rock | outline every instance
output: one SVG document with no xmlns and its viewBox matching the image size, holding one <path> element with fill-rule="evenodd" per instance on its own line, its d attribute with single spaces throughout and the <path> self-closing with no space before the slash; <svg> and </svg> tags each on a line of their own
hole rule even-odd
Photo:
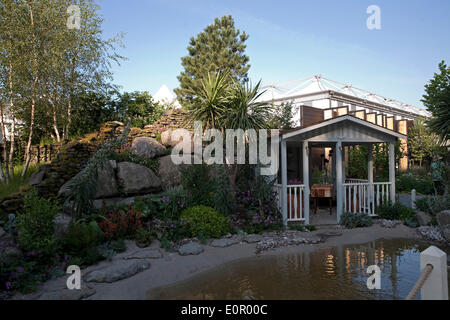
<svg viewBox="0 0 450 320">
<path fill-rule="evenodd" d="M 6 265 L 10 265 L 16 262 L 22 258 L 22 253 L 18 248 L 14 247 L 7 247 L 0 251 L 0 263 L 2 263 Z"/>
<path fill-rule="evenodd" d="M 142 259 L 142 260 L 124 262 L 120 264 L 113 265 L 97 270 L 93 271 L 86 276 L 85 280 L 88 282 L 106 283 L 110 283 L 131 277 L 138 273 L 150 268 L 150 262 L 147 260 Z"/>
<path fill-rule="evenodd" d="M 98 170 L 98 174 L 97 178 L 95 199 L 108 198 L 114 197 L 120 194 L 117 182 L 115 176 L 115 172 L 113 166 L 114 163 L 108 162 L 102 168 Z M 62 196 L 66 198 L 69 196 L 69 187 L 72 182 L 72 179 L 63 184 L 63 185 L 59 190 L 58 195 Z"/>
<path fill-rule="evenodd" d="M 143 194 L 152 192 L 157 191 L 161 189 L 161 182 L 160 178 L 155 175 L 152 170 L 144 166 L 136 164 L 129 162 L 122 162 L 118 164 L 118 168 L 117 175 L 122 187 L 122 191 L 128 195 L 137 194 Z"/>
<path fill-rule="evenodd" d="M 132 143 L 131 152 L 137 155 L 142 156 L 149 158 L 154 158 L 165 155 L 167 149 L 155 139 L 148 137 L 136 137 Z"/>
<path fill-rule="evenodd" d="M 172 134 L 172 130 L 170 129 L 161 133 L 161 144 L 165 146 L 166 147 L 173 147 L 176 146 L 172 144 L 171 136 Z"/>
<path fill-rule="evenodd" d="M 420 235 L 427 240 L 436 241 L 440 242 L 444 241 L 444 239 L 438 227 L 430 226 L 422 226 L 416 229 L 419 234 Z"/>
<path fill-rule="evenodd" d="M 58 213 L 60 214 L 57 214 L 54 220 L 55 226 L 54 228 L 54 232 L 55 236 L 61 239 L 64 235 L 68 228 L 72 220 L 71 216 L 68 215 L 63 213 Z"/>
<path fill-rule="evenodd" d="M 252 234 L 245 236 L 243 239 L 244 242 L 249 243 L 255 243 L 259 242 L 263 240 L 263 236 L 261 235 L 253 234 Z"/>
<path fill-rule="evenodd" d="M 4 230 L 1 226 L 0 229 L 0 239 L 2 239 L 5 235 L 6 237 L 6 231 L 4 231 Z"/>
<path fill-rule="evenodd" d="M 450 243 L 450 225 L 443 225 L 445 226 L 440 226 L 439 229 L 441 234 L 445 240 L 447 240 L 448 243 Z"/>
<path fill-rule="evenodd" d="M 386 228 L 394 228 L 398 225 L 402 224 L 402 222 L 398 220 L 391 220 L 381 219 L 380 222 L 379 221 L 381 227 Z"/>
<path fill-rule="evenodd" d="M 426 226 L 430 224 L 432 220 L 432 218 L 430 214 L 421 211 L 417 211 L 416 218 L 417 216 L 417 220 L 420 226 Z"/>
<path fill-rule="evenodd" d="M 95 197 L 96 199 L 113 197 L 119 195 L 119 190 L 117 182 L 115 176 L 115 172 L 113 167 L 109 161 L 102 167 L 102 168 L 98 170 L 97 184 L 97 188 Z"/>
<path fill-rule="evenodd" d="M 439 212 L 436 216 L 437 221 L 440 226 L 446 225 L 450 225 L 450 210 L 446 210 Z"/>
<path fill-rule="evenodd" d="M 162 258 L 162 254 L 160 250 L 156 248 L 150 248 L 148 249 L 137 251 L 128 255 L 122 259 L 128 260 L 133 259 L 157 259 Z"/>
<path fill-rule="evenodd" d="M 179 247 L 178 250 L 179 254 L 183 256 L 190 255 L 197 255 L 203 252 L 204 250 L 202 246 L 199 243 L 195 242 L 189 242 Z"/>
<path fill-rule="evenodd" d="M 29 180 L 29 184 L 32 186 L 35 186 L 40 184 L 43 180 L 45 175 L 45 171 L 44 170 L 40 170 L 32 174 Z"/>
<path fill-rule="evenodd" d="M 46 292 L 42 293 L 38 299 L 39 300 L 66 300 L 70 301 L 75 300 L 80 300 L 88 297 L 91 296 L 96 293 L 96 291 L 88 285 L 82 284 L 81 289 L 79 290 L 73 289 L 75 290 L 70 290 L 66 288 L 59 291 L 54 291 Z"/>
<path fill-rule="evenodd" d="M 158 175 L 161 179 L 163 189 L 166 189 L 170 187 L 176 186 L 181 184 L 181 165 L 174 164 L 172 160 L 170 155 L 159 158 L 159 164 Z"/>
<path fill-rule="evenodd" d="M 234 239 L 228 238 L 224 238 L 220 239 L 216 239 L 211 242 L 210 246 L 215 247 L 225 248 L 238 243 L 238 241 Z"/>
</svg>

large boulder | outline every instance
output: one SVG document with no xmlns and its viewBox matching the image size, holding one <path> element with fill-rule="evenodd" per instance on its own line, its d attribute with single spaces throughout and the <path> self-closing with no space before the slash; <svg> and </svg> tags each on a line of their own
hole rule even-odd
<svg viewBox="0 0 450 320">
<path fill-rule="evenodd" d="M 195 242 L 189 242 L 183 245 L 178 248 L 178 253 L 183 256 L 192 255 L 197 255 L 203 252 L 205 250 L 204 249 L 199 243 Z"/>
<path fill-rule="evenodd" d="M 446 225 L 450 225 L 450 210 L 446 210 L 439 212 L 436 216 L 437 221 L 440 226 Z"/>
<path fill-rule="evenodd" d="M 416 215 L 417 219 L 418 222 L 420 226 L 426 226 L 430 224 L 432 220 L 432 216 L 430 214 L 420 211 L 418 211 Z"/>
<path fill-rule="evenodd" d="M 86 281 L 89 282 L 106 283 L 110 283 L 131 277 L 138 273 L 150 268 L 150 261 L 143 259 L 138 260 L 124 260 L 124 262 L 111 265 L 101 269 L 92 272 L 86 276 Z"/>
<path fill-rule="evenodd" d="M 32 174 L 29 180 L 29 184 L 32 186 L 35 186 L 40 184 L 43 180 L 45 175 L 45 171 L 44 170 L 40 170 Z"/>
<path fill-rule="evenodd" d="M 143 137 L 138 137 L 133 140 L 131 150 L 132 153 L 137 155 L 146 157 L 151 159 L 162 156 L 166 154 L 166 148 L 155 139 L 149 137 L 141 136 Z"/>
<path fill-rule="evenodd" d="M 111 198 L 119 195 L 120 194 L 118 185 L 115 177 L 115 173 L 114 168 L 116 165 L 115 161 L 108 161 L 103 166 L 103 168 L 99 169 L 98 172 L 96 186 L 96 193 L 94 199 Z M 62 196 L 65 198 L 67 198 L 69 194 L 69 186 L 72 181 L 72 179 L 64 184 L 60 189 L 58 195 Z"/>
<path fill-rule="evenodd" d="M 163 189 L 166 189 L 170 187 L 180 185 L 181 183 L 181 165 L 174 164 L 172 160 L 170 155 L 159 158 L 159 164 L 158 175 L 161 179 Z"/>
<path fill-rule="evenodd" d="M 117 164 L 117 176 L 122 187 L 122 191 L 128 195 L 143 194 L 161 190 L 161 179 L 154 174 L 152 170 L 142 165 L 136 164 L 129 162 L 122 162 Z"/>
<path fill-rule="evenodd" d="M 58 213 L 60 214 L 57 214 L 54 220 L 55 225 L 54 230 L 55 237 L 62 238 L 68 229 L 72 219 L 68 214 L 62 213 Z"/>
</svg>

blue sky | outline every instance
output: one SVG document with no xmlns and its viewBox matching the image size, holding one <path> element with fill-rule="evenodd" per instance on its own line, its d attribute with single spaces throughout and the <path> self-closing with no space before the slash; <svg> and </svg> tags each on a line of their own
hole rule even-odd
<svg viewBox="0 0 450 320">
<path fill-rule="evenodd" d="M 178 86 L 177 76 L 182 69 L 180 57 L 187 55 L 188 40 L 199 33 L 217 17 L 230 14 L 234 17 L 236 26 L 250 35 L 245 53 L 250 57 L 251 68 L 249 74 L 253 82 L 262 79 L 264 84 L 293 80 L 319 74 L 336 81 L 342 82 L 417 106 L 422 107 L 420 100 L 424 92 L 423 88 L 436 71 L 439 62 L 444 59 L 450 64 L 450 20 L 448 16 L 450 9 L 450 1 L 434 0 L 391 0 L 383 1 L 369 0 L 272 1 L 234 0 L 191 0 L 187 1 L 157 0 L 100 0 L 100 6 L 104 21 L 105 36 L 110 37 L 120 32 L 125 32 L 124 49 L 118 51 L 129 59 L 119 66 L 114 66 L 115 82 L 123 87 L 124 91 L 150 91 L 153 95 L 163 83 L 173 90 Z M 378 5 L 381 10 L 381 30 L 368 30 L 366 26 L 367 15 L 366 10 L 369 5 Z"/>
</svg>

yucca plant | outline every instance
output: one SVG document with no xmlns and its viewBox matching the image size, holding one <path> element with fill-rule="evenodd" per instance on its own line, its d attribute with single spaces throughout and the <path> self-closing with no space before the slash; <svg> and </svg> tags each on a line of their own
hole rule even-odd
<svg viewBox="0 0 450 320">
<path fill-rule="evenodd" d="M 207 77 L 201 80 L 201 89 L 197 92 L 192 92 L 195 97 L 189 118 L 190 122 L 201 121 L 203 126 L 203 130 L 221 127 L 220 119 L 228 110 L 228 106 L 230 98 L 230 79 L 228 73 L 219 72 L 217 73 L 208 73 Z"/>
</svg>

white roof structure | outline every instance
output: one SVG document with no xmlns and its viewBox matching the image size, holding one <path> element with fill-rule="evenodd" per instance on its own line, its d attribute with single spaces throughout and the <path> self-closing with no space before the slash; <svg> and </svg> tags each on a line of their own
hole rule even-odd
<svg viewBox="0 0 450 320">
<path fill-rule="evenodd" d="M 181 106 L 173 93 L 166 85 L 162 85 L 160 88 L 153 96 L 154 101 L 159 103 L 163 105 L 169 106 L 177 109 L 181 108 Z"/>
<path fill-rule="evenodd" d="M 325 78 L 319 75 L 309 77 L 296 80 L 263 87 L 261 90 L 266 92 L 257 100 L 268 102 L 286 102 L 291 101 L 296 104 L 300 104 L 305 101 L 309 101 L 323 99 L 330 99 L 342 102 L 345 104 L 350 104 L 379 111 L 398 115 L 410 118 L 417 118 L 418 116 L 427 117 L 432 116 L 429 112 L 423 109 L 391 99 L 382 96 L 371 92 L 356 88 L 350 85 L 345 84 Z"/>
</svg>

